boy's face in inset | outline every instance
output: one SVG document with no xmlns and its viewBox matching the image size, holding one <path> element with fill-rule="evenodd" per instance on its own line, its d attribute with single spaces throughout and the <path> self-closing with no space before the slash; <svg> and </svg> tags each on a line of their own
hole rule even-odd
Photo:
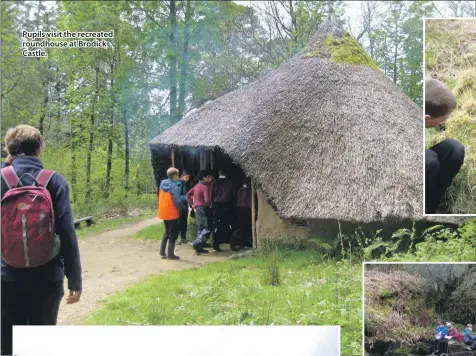
<svg viewBox="0 0 476 356">
<path fill-rule="evenodd" d="M 179 175 L 177 174 L 173 176 L 172 179 L 173 181 L 177 181 L 179 179 Z"/>
<path fill-rule="evenodd" d="M 182 176 L 182 180 L 185 182 L 188 182 L 190 179 L 190 175 L 187 174 L 187 175 Z"/>
<path fill-rule="evenodd" d="M 427 128 L 431 128 L 436 127 L 446 122 L 448 119 L 451 113 L 448 113 L 443 116 L 435 118 L 433 118 L 429 115 L 425 115 L 425 127 Z"/>
</svg>

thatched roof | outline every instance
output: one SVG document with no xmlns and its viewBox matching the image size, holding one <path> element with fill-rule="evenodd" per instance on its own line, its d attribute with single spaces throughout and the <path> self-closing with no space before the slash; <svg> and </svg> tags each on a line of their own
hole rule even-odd
<svg viewBox="0 0 476 356">
<path fill-rule="evenodd" d="M 393 219 L 422 219 L 422 178 L 423 174 L 422 110 L 415 104 L 380 71 L 354 39 L 334 20 L 327 20 L 305 49 L 274 71 L 247 86 L 229 93 L 191 112 L 182 120 L 151 141 L 149 146 L 192 146 L 222 149 L 254 179 L 282 218 L 311 219 L 334 219 L 365 222 Z"/>
</svg>

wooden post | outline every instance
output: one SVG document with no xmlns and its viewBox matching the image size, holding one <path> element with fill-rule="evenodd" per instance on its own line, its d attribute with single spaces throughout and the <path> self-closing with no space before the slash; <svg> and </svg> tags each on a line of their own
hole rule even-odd
<svg viewBox="0 0 476 356">
<path fill-rule="evenodd" d="M 251 189 L 252 203 L 251 210 L 252 228 L 252 232 L 253 248 L 257 248 L 258 247 L 257 243 L 256 226 L 256 216 L 255 209 L 256 205 L 255 198 L 255 186 L 253 181 L 251 178 Z"/>
<path fill-rule="evenodd" d="M 205 149 L 201 148 L 200 151 L 200 170 L 205 170 L 207 169 L 206 162 L 206 153 Z"/>
<path fill-rule="evenodd" d="M 172 163 L 172 167 L 175 167 L 175 152 L 173 147 L 171 150 L 171 157 Z"/>
<path fill-rule="evenodd" d="M 180 153 L 181 165 L 182 171 L 185 170 L 184 158 L 183 149 L 184 148 L 180 149 Z"/>
</svg>

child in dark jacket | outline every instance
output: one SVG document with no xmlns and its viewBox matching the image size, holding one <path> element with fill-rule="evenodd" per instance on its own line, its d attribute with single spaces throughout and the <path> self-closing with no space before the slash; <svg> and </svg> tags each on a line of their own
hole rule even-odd
<svg viewBox="0 0 476 356">
<path fill-rule="evenodd" d="M 465 156 L 465 147 L 459 142 L 453 139 L 446 139 L 441 142 L 425 150 L 425 214 L 434 214 L 438 212 L 445 213 L 449 213 L 448 209 L 445 205 L 444 198 L 445 193 L 460 170 L 464 162 Z M 455 97 L 445 84 L 435 79 L 429 79 L 425 81 L 425 128 L 431 128 L 436 127 L 445 123 L 457 105 Z"/>
<path fill-rule="evenodd" d="M 196 219 L 198 226 L 197 236 L 192 245 L 197 254 L 204 253 L 209 252 L 203 248 L 205 242 L 210 235 L 211 231 L 209 227 L 209 223 L 207 217 L 210 204 L 209 189 L 209 183 L 211 179 L 211 175 L 204 171 L 199 171 L 199 183 L 192 188 L 186 195 L 187 201 L 196 211 Z"/>
<path fill-rule="evenodd" d="M 231 227 L 233 218 L 235 197 L 235 191 L 231 180 L 226 177 L 223 170 L 219 170 L 219 177 L 212 182 L 210 190 L 210 198 L 213 208 L 213 218 L 215 231 L 213 243 L 213 251 L 218 252 L 222 251 L 219 246 L 220 243 L 228 242 L 230 241 L 232 228 Z"/>
<path fill-rule="evenodd" d="M 180 197 L 179 187 L 176 182 L 179 177 L 179 171 L 175 168 L 168 168 L 167 173 L 168 179 L 162 180 L 159 190 L 158 217 L 164 221 L 165 229 L 160 248 L 160 254 L 162 258 L 173 259 L 179 259 L 179 256 L 176 256 L 174 252 L 175 248 L 175 243 L 180 230 L 179 225 L 179 210 L 182 204 Z M 166 246 L 167 248 L 167 255 L 166 252 Z"/>
<path fill-rule="evenodd" d="M 237 191 L 236 216 L 236 229 L 230 241 L 230 249 L 237 252 L 237 246 L 243 250 L 245 246 L 249 247 L 253 246 L 252 240 L 251 207 L 251 191 L 249 179 L 245 179 L 242 187 Z"/>
<path fill-rule="evenodd" d="M 184 170 L 182 173 L 181 177 L 177 182 L 180 192 L 181 206 L 179 210 L 179 217 L 180 239 L 178 242 L 179 245 L 187 243 L 187 236 L 186 238 L 188 224 L 188 220 L 189 206 L 188 202 L 186 198 L 186 194 L 190 189 L 190 175 Z"/>
</svg>

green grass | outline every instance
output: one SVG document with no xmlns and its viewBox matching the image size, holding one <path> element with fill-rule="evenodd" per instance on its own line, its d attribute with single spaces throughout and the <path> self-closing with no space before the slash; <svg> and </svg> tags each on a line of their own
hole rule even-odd
<svg viewBox="0 0 476 356">
<path fill-rule="evenodd" d="M 164 226 L 163 222 L 158 224 L 154 225 L 145 228 L 137 233 L 134 237 L 134 238 L 147 240 L 161 240 L 164 232 Z"/>
<path fill-rule="evenodd" d="M 150 240 L 161 241 L 164 231 L 164 227 L 163 223 L 158 223 L 160 224 L 153 225 L 145 228 L 138 232 L 133 238 L 137 239 Z M 189 241 L 193 240 L 196 236 L 197 232 L 197 228 L 195 222 L 195 220 L 189 217 L 188 224 L 187 234 L 187 238 Z"/>
<path fill-rule="evenodd" d="M 268 269 L 264 258 L 260 256 L 214 263 L 197 269 L 169 272 L 163 275 L 149 277 L 144 282 L 134 285 L 123 292 L 112 296 L 103 302 L 103 308 L 89 316 L 84 322 L 89 325 L 118 325 L 117 319 L 143 324 L 162 325 L 271 325 L 341 325 L 342 354 L 361 354 L 361 265 L 346 261 L 324 260 L 316 253 L 309 251 L 279 250 L 280 285 L 276 286 L 261 284 L 262 276 Z"/>
<path fill-rule="evenodd" d="M 87 227 L 84 221 L 76 232 L 78 238 L 83 238 L 99 234 L 105 232 L 117 229 L 129 224 L 136 223 L 154 217 L 154 213 L 146 211 L 141 213 L 137 216 L 131 217 L 124 217 L 104 219 L 97 221 L 91 226 Z"/>
</svg>

